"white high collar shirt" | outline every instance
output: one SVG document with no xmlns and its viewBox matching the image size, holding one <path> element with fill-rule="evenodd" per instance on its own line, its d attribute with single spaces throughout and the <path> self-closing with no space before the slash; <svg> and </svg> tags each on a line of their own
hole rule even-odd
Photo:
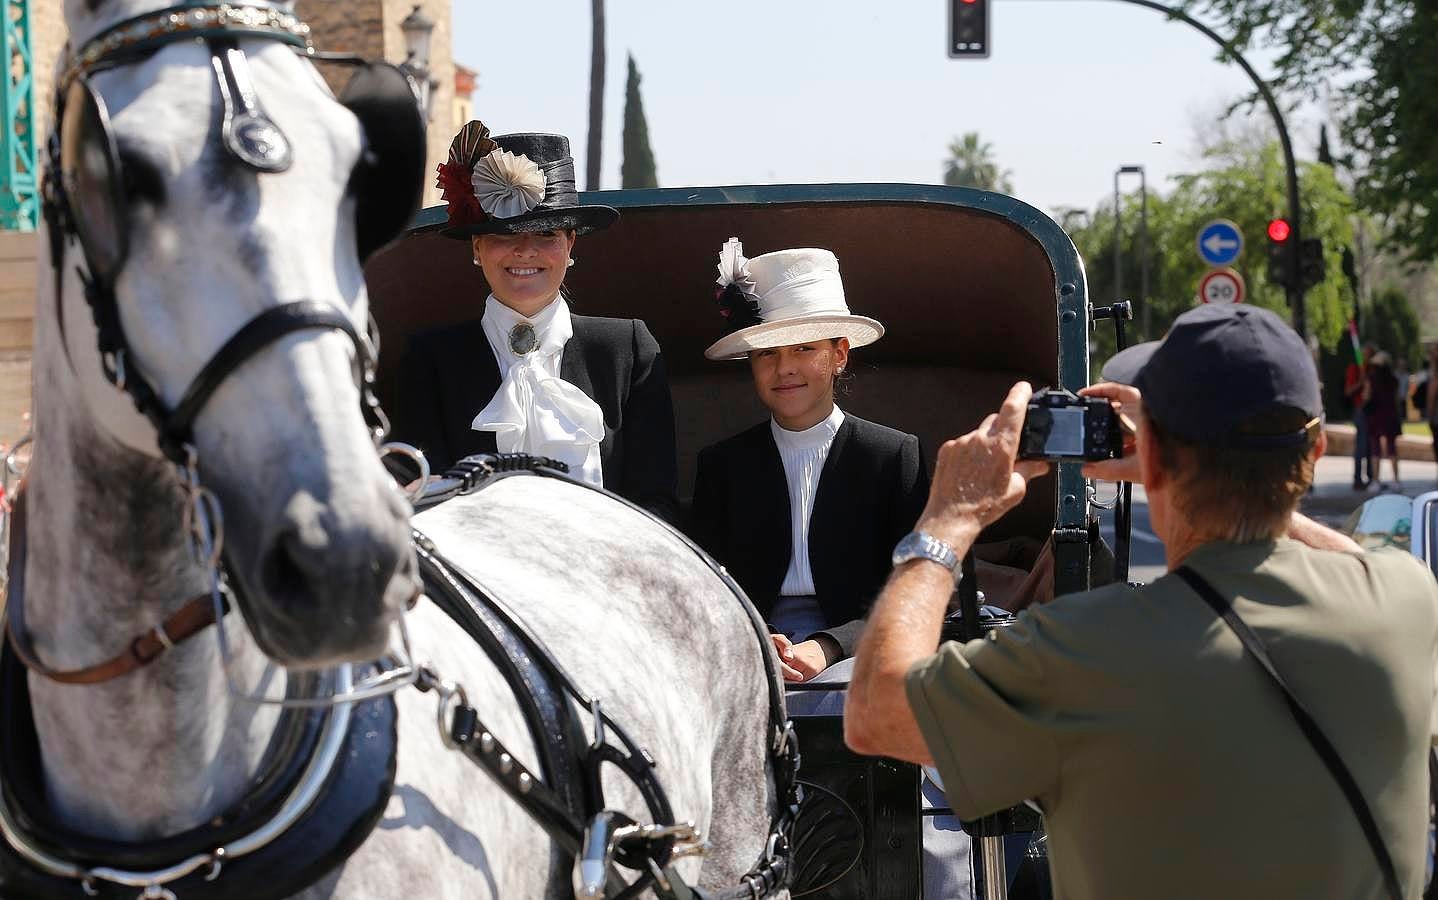
<svg viewBox="0 0 1438 900">
<path fill-rule="evenodd" d="M 501 374 L 501 385 L 489 403 L 472 421 L 473 430 L 494 432 L 499 452 L 521 452 L 557 459 L 568 464 L 572 474 L 593 485 L 603 486 L 599 446 L 605 434 L 602 410 L 594 400 L 559 375 L 564 347 L 574 332 L 567 303 L 558 295 L 533 317 L 525 317 L 489 295 L 481 324 Z M 538 342 L 536 349 L 524 355 L 516 354 L 510 346 L 510 330 L 525 321 L 534 328 Z"/>
<path fill-rule="evenodd" d="M 771 431 L 783 462 L 790 502 L 792 556 L 780 591 L 781 595 L 810 596 L 816 594 L 809 558 L 808 533 L 814 498 L 826 460 L 834 439 L 845 418 L 843 411 L 836 405 L 824 420 L 803 431 L 787 431 L 771 418 Z"/>
</svg>

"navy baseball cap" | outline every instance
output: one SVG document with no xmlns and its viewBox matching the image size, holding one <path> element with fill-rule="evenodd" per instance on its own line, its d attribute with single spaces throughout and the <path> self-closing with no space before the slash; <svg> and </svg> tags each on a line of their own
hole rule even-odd
<svg viewBox="0 0 1438 900">
<path fill-rule="evenodd" d="M 1141 390 L 1145 412 L 1166 431 L 1193 442 L 1256 449 L 1304 446 L 1322 414 L 1319 378 L 1310 352 L 1294 330 L 1274 312 L 1245 304 L 1208 304 L 1179 315 L 1163 340 L 1136 345 L 1116 354 L 1102 369 L 1102 379 L 1131 385 Z M 1266 413 L 1284 408 L 1300 411 L 1311 421 L 1302 429 L 1270 433 L 1254 432 L 1251 425 Z"/>
</svg>

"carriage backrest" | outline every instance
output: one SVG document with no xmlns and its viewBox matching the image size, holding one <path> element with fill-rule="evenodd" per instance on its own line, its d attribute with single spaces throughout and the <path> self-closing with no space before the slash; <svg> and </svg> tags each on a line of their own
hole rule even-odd
<svg viewBox="0 0 1438 900">
<path fill-rule="evenodd" d="M 727 237 L 740 236 L 748 256 L 790 247 L 821 246 L 837 254 L 850 309 L 882 320 L 888 333 L 878 343 L 855 352 L 850 392 L 839 401 L 850 412 L 919 435 L 931 463 L 941 441 L 975 427 L 1019 377 L 1041 385 L 1079 385 L 1087 366 L 1086 349 L 1067 328 L 1066 354 L 1059 354 L 1060 310 L 1064 297 L 1084 297 L 1082 268 L 1066 237 L 1046 216 L 1008 197 L 965 189 L 899 185 L 810 185 L 620 191 L 585 194 L 582 202 L 619 206 L 622 219 L 610 229 L 579 238 L 568 280 L 577 313 L 642 318 L 662 345 L 672 387 L 678 428 L 681 500 L 690 493 L 698 450 L 765 418 L 744 362 L 709 362 L 703 349 L 723 332 L 715 300 L 716 254 Z M 487 289 L 466 243 L 443 238 L 432 229 L 443 220 L 443 209 L 426 210 L 415 233 L 371 261 L 368 270 L 370 296 L 383 337 L 382 394 L 391 395 L 389 380 L 409 334 L 426 327 L 478 317 Z M 1028 501 L 992 530 L 991 538 L 1023 533 L 1042 539 L 1055 524 L 1056 489 L 1052 479 L 1035 486 Z"/>
</svg>

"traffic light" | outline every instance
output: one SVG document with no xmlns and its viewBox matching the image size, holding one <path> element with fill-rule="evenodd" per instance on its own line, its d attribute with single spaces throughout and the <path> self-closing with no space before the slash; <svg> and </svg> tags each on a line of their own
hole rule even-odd
<svg viewBox="0 0 1438 900">
<path fill-rule="evenodd" d="M 1286 289 L 1290 287 L 1295 269 L 1291 263 L 1291 255 L 1293 251 L 1292 230 L 1289 222 L 1283 218 L 1277 218 L 1270 221 L 1267 228 L 1268 245 L 1267 250 L 1267 278 L 1270 283 Z"/>
<path fill-rule="evenodd" d="M 989 54 L 989 0 L 950 0 L 949 56 L 953 58 L 987 58 Z"/>
<path fill-rule="evenodd" d="M 1301 241 L 1299 253 L 1299 271 L 1300 283 L 1305 290 L 1314 287 L 1323 281 L 1326 276 L 1326 263 L 1323 252 L 1322 240 L 1318 238 L 1306 238 Z"/>
</svg>

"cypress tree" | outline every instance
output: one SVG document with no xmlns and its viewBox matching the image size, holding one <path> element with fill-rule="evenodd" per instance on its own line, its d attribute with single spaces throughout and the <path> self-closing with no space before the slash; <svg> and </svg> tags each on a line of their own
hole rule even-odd
<svg viewBox="0 0 1438 900">
<path fill-rule="evenodd" d="M 628 72 L 622 141 L 623 147 L 623 157 L 621 171 L 621 188 L 658 188 L 656 164 L 649 140 L 647 124 L 639 88 L 640 78 L 632 53 L 628 57 Z"/>
</svg>

